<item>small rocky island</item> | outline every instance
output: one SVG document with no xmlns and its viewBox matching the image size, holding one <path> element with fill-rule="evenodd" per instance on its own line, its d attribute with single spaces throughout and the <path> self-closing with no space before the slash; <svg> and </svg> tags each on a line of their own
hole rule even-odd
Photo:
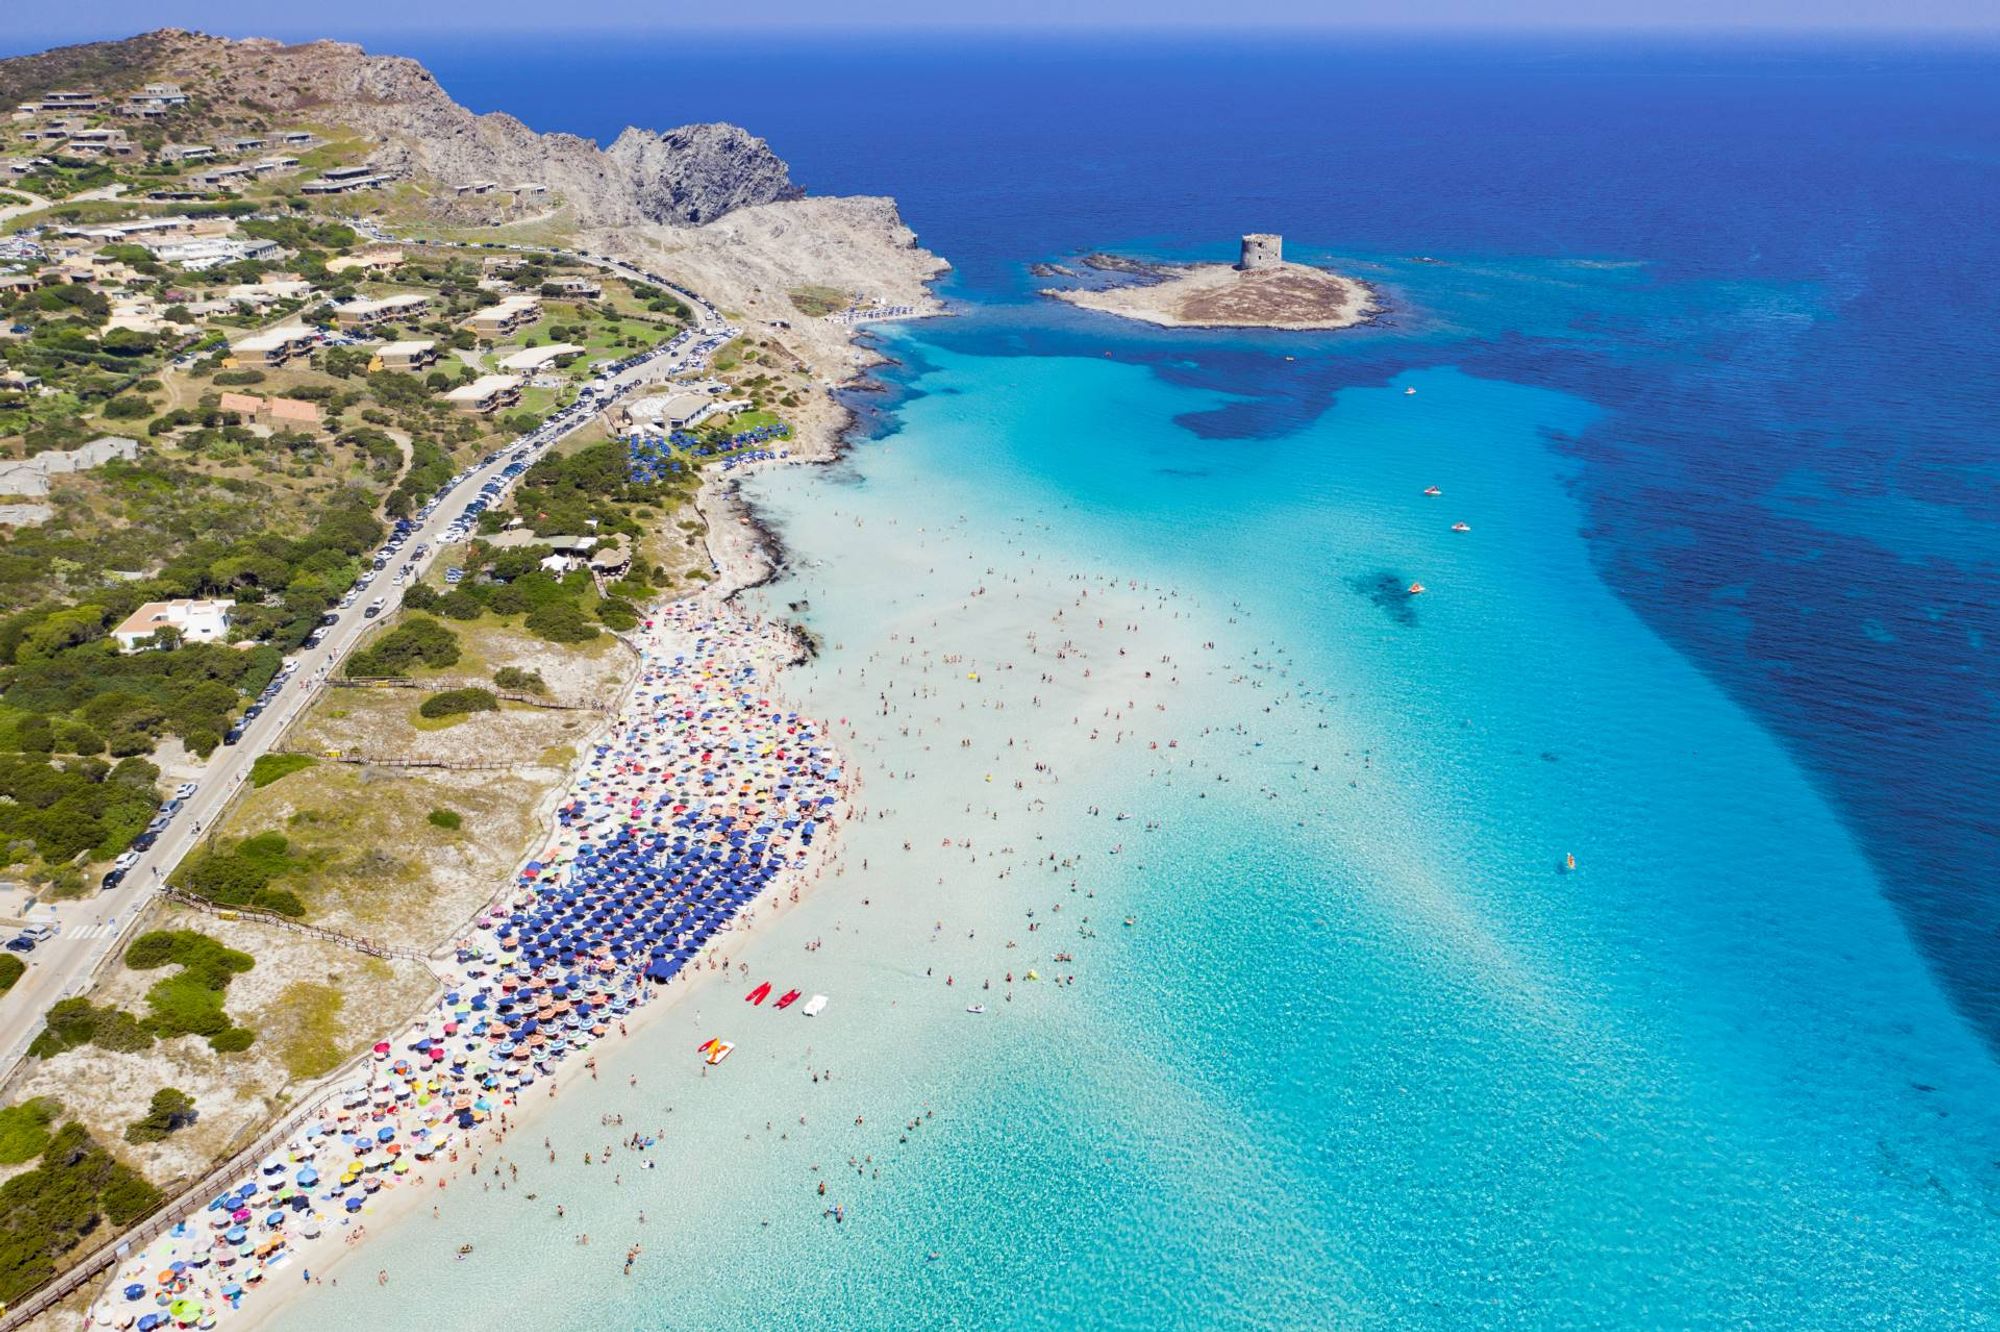
<svg viewBox="0 0 2000 1332">
<path fill-rule="evenodd" d="M 1096 255 L 1084 260 L 1090 267 L 1134 275 L 1138 281 L 1097 289 L 1055 289 L 1044 293 L 1076 305 L 1166 327 L 1237 327 L 1327 331 L 1355 326 L 1370 319 L 1381 309 L 1373 291 L 1360 281 L 1312 266 L 1284 261 L 1281 236 L 1255 232 L 1242 237 L 1239 264 L 1156 265 Z"/>
</svg>

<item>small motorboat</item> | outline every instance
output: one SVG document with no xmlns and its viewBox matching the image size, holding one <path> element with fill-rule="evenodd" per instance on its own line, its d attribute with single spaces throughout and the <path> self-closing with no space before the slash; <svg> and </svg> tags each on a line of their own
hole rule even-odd
<svg viewBox="0 0 2000 1332">
<path fill-rule="evenodd" d="M 802 1014 L 809 1017 L 816 1016 L 825 1009 L 828 1000 L 826 995 L 815 995 L 805 1003 L 801 1009 Z"/>
<path fill-rule="evenodd" d="M 1416 396 L 1417 390 L 1412 386 L 1405 388 L 1404 393 L 1407 396 Z"/>
<path fill-rule="evenodd" d="M 1435 485 L 1425 487 L 1422 493 L 1427 497 L 1439 497 L 1442 493 L 1441 488 Z"/>
<path fill-rule="evenodd" d="M 706 1062 L 710 1065 L 718 1065 L 725 1060 L 734 1049 L 733 1043 L 722 1041 L 716 1041 L 706 1056 Z"/>
<path fill-rule="evenodd" d="M 1414 582 L 1407 588 L 1407 593 L 1412 596 L 1423 594 L 1427 590 L 1421 582 Z"/>
<path fill-rule="evenodd" d="M 1462 521 L 1451 524 L 1451 531 L 1458 533 L 1469 532 L 1471 529 L 1468 523 Z"/>
<path fill-rule="evenodd" d="M 776 1008 L 781 1010 L 787 1008 L 799 998 L 801 993 L 798 989 L 792 989 L 779 998 L 776 1004 Z"/>
<path fill-rule="evenodd" d="M 976 1003 L 967 1006 L 966 1012 L 973 1014 L 983 1014 L 987 1011 L 985 1005 L 981 1003 Z"/>
<path fill-rule="evenodd" d="M 770 994 L 772 987 L 771 983 L 767 982 L 761 984 L 746 995 L 746 1001 L 759 1006 Z"/>
</svg>

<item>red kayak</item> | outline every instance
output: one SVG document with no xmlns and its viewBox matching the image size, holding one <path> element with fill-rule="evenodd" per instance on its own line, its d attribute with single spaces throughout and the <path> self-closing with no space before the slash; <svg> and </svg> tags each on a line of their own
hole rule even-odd
<svg viewBox="0 0 2000 1332">
<path fill-rule="evenodd" d="M 771 983 L 766 982 L 751 991 L 746 997 L 746 1001 L 759 1005 L 768 997 L 772 988 Z"/>
<path fill-rule="evenodd" d="M 784 994 L 777 1002 L 776 1006 L 779 1010 L 786 1008 L 799 998 L 801 992 L 795 988 Z"/>
</svg>

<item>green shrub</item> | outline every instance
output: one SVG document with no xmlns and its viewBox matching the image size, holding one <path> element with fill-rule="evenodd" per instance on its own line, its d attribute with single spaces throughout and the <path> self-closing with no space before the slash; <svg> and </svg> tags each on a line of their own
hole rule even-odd
<svg viewBox="0 0 2000 1332">
<path fill-rule="evenodd" d="M 441 808 L 432 810 L 428 816 L 428 822 L 437 827 L 449 831 L 457 831 L 462 825 L 462 817 L 456 812 Z"/>
<path fill-rule="evenodd" d="M 0 954 L 0 994 L 3 994 L 15 984 L 26 971 L 26 964 L 16 955 L 12 953 Z"/>
<path fill-rule="evenodd" d="M 256 962 L 249 954 L 229 948 L 197 930 L 152 931 L 131 943 L 125 956 L 126 965 L 136 970 L 151 970 L 174 963 L 181 969 L 153 985 L 147 994 L 152 1032 L 161 1037 L 200 1035 L 214 1039 L 233 1028 L 223 1008 L 226 991 L 235 976 L 253 968 Z M 249 841 L 275 840 L 278 854 L 282 857 L 285 839 L 272 833 Z"/>
<path fill-rule="evenodd" d="M 250 775 L 253 786 L 260 789 L 270 785 L 286 776 L 312 766 L 318 761 L 312 755 L 266 753 L 261 755 L 254 761 Z"/>
<path fill-rule="evenodd" d="M 52 1139 L 52 1127 L 62 1108 L 61 1103 L 50 1097 L 35 1097 L 0 1110 L 0 1165 L 14 1165 L 30 1160 L 42 1154 Z"/>
<path fill-rule="evenodd" d="M 105 404 L 102 414 L 106 419 L 125 420 L 146 418 L 152 415 L 155 409 L 153 404 L 143 397 L 120 396 Z"/>
<path fill-rule="evenodd" d="M 611 629 L 625 632 L 637 627 L 640 618 L 636 606 L 619 598 L 605 598 L 597 607 L 598 618 Z"/>
<path fill-rule="evenodd" d="M 548 685 L 538 670 L 525 670 L 510 665 L 495 670 L 493 677 L 495 684 L 505 690 L 545 695 L 549 692 Z"/>
<path fill-rule="evenodd" d="M 197 1116 L 194 1098 L 177 1088 L 163 1087 L 153 1094 L 147 1115 L 127 1127 L 124 1137 L 128 1143 L 141 1144 L 161 1141 L 174 1132 L 194 1122 Z"/>
<path fill-rule="evenodd" d="M 209 1042 L 212 1049 L 219 1053 L 234 1053 L 249 1049 L 256 1039 L 256 1033 L 243 1027 L 231 1027 L 210 1037 Z"/>
<path fill-rule="evenodd" d="M 344 673 L 350 678 L 391 678 L 406 675 L 417 665 L 443 669 L 457 663 L 461 654 L 458 636 L 446 626 L 425 616 L 411 616 L 366 650 L 350 658 Z"/>
<path fill-rule="evenodd" d="M 262 370 L 246 368 L 246 369 L 218 371 L 213 377 L 213 382 L 218 385 L 227 386 L 239 386 L 259 384 L 265 382 L 266 376 Z"/>
<path fill-rule="evenodd" d="M 559 643 L 577 643 L 591 640 L 597 637 L 600 631 L 596 626 L 589 623 L 581 609 L 572 602 L 559 602 L 541 606 L 529 612 L 523 623 L 529 631 L 548 641 Z"/>
<path fill-rule="evenodd" d="M 417 710 L 422 717 L 433 719 L 499 709 L 499 699 L 491 692 L 479 686 L 439 692 L 426 699 Z"/>
<path fill-rule="evenodd" d="M 47 1013 L 44 1028 L 31 1043 L 28 1054 L 45 1060 L 73 1048 L 93 1043 L 116 1051 L 129 1052 L 146 1049 L 154 1039 L 146 1026 L 134 1015 L 114 1007 L 96 1007 L 82 996 L 57 1002 Z"/>
<path fill-rule="evenodd" d="M 58 1258 L 72 1250 L 105 1219 L 122 1228 L 159 1205 L 160 1191 L 98 1146 L 82 1126 L 71 1122 L 58 1131 L 43 1152 L 40 1166 L 0 1183 L 0 1303 L 13 1303 L 55 1275 Z"/>
</svg>

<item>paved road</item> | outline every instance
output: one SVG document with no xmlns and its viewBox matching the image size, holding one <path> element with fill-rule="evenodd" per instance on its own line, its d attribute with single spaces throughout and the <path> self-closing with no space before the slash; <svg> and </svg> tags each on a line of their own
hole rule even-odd
<svg viewBox="0 0 2000 1332">
<path fill-rule="evenodd" d="M 704 366 L 714 350 L 737 333 L 707 301 L 676 286 L 695 312 L 695 325 L 670 342 L 593 381 L 594 391 L 455 481 L 432 506 L 371 586 L 361 591 L 317 645 L 294 654 L 296 668 L 281 691 L 233 744 L 219 747 L 199 778 L 199 788 L 115 888 L 86 900 L 36 907 L 33 921 L 58 926 L 58 933 L 25 957 L 30 969 L 0 1003 L 6 1021 L 0 1049 L 0 1083 L 12 1074 L 54 1002 L 87 990 L 94 969 L 128 934 L 142 907 L 208 829 L 246 779 L 257 756 L 267 751 L 315 696 L 373 622 L 364 611 L 379 596 L 384 619 L 400 605 L 402 591 L 392 575 L 404 562 L 414 562 L 419 576 L 447 549 L 442 537 L 489 483 L 502 488 L 489 502 L 496 504 L 512 481 L 504 473 L 514 462 L 530 462 L 636 387 Z M 672 285 L 619 261 L 596 256 L 567 256 L 634 280 Z M 421 560 L 410 559 L 418 547 L 429 547 Z M 369 227 L 376 240 L 397 240 Z M 549 247 L 512 247 L 551 253 Z"/>
</svg>

